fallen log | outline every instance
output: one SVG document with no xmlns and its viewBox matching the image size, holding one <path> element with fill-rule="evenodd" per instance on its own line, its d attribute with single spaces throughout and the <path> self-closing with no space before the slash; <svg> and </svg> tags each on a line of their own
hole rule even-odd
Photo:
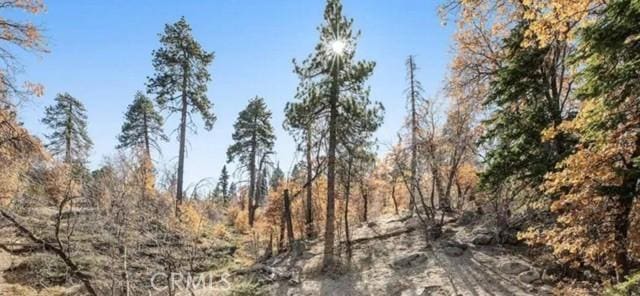
<svg viewBox="0 0 640 296">
<path fill-rule="evenodd" d="M 351 240 L 350 242 L 352 245 L 357 244 L 363 243 L 374 240 L 382 240 L 397 236 L 415 231 L 418 228 L 414 226 L 409 226 L 407 227 L 402 229 L 396 230 L 373 236 L 357 238 Z M 340 243 L 341 245 L 346 244 L 346 241 L 341 241 Z"/>
</svg>

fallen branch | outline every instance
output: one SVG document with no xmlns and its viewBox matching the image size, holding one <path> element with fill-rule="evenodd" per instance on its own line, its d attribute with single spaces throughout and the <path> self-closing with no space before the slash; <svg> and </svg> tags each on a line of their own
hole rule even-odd
<svg viewBox="0 0 640 296">
<path fill-rule="evenodd" d="M 63 250 L 50 243 L 47 242 L 42 239 L 38 238 L 35 234 L 28 229 L 17 221 L 14 217 L 3 210 L 0 209 L 0 213 L 3 217 L 9 221 L 24 235 L 35 243 L 41 245 L 44 250 L 51 252 L 55 254 L 63 260 L 66 265 L 70 268 L 71 275 L 77 278 L 83 283 L 89 294 L 97 296 L 96 292 L 90 282 L 91 276 L 86 274 L 79 270 L 79 268 Z"/>
<path fill-rule="evenodd" d="M 350 242 L 352 245 L 355 244 L 363 243 L 374 240 L 382 240 L 397 236 L 415 231 L 418 228 L 414 226 L 408 226 L 405 228 L 373 236 L 357 238 L 358 239 L 352 239 Z M 346 244 L 346 241 L 341 241 L 340 244 Z"/>
</svg>

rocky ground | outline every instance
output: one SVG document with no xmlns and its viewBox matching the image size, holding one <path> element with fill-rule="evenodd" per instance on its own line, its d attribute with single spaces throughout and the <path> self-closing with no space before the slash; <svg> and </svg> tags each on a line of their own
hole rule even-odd
<svg viewBox="0 0 640 296">
<path fill-rule="evenodd" d="M 288 256 L 277 257 L 267 262 L 266 266 L 286 280 L 279 280 L 268 286 L 269 294 L 278 295 L 484 295 L 542 295 L 551 294 L 551 287 L 542 283 L 540 271 L 529 261 L 507 247 L 492 244 L 493 237 L 486 229 L 458 226 L 454 221 L 445 225 L 443 238 L 427 243 L 416 218 L 403 221 L 394 216 L 386 216 L 376 221 L 361 225 L 353 231 L 354 248 L 351 263 L 335 273 L 327 275 L 319 272 L 322 258 L 322 242 L 313 242 L 307 245 L 302 255 L 295 259 Z"/>
</svg>

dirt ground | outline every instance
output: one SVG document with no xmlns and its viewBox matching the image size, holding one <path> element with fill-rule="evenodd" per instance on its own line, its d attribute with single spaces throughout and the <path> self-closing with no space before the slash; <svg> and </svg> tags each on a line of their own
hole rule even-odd
<svg viewBox="0 0 640 296">
<path fill-rule="evenodd" d="M 415 218 L 403 221 L 393 216 L 386 216 L 373 222 L 362 225 L 353 231 L 353 240 L 378 236 L 387 233 L 400 232 L 408 227 L 416 227 L 415 231 L 383 239 L 374 239 L 355 244 L 350 265 L 344 266 L 342 271 L 327 275 L 319 272 L 322 258 L 322 244 L 317 242 L 309 245 L 303 255 L 294 260 L 288 257 L 276 258 L 269 264 L 278 270 L 292 272 L 293 276 L 290 280 L 277 282 L 269 287 L 269 292 L 274 295 L 447 295 L 544 295 L 551 294 L 551 287 L 543 284 L 539 279 L 526 279 L 527 275 L 538 277 L 540 273 L 529 261 L 504 247 L 493 245 L 478 246 L 471 243 L 473 236 L 469 229 L 450 223 L 445 227 L 443 238 L 427 243 Z"/>
</svg>

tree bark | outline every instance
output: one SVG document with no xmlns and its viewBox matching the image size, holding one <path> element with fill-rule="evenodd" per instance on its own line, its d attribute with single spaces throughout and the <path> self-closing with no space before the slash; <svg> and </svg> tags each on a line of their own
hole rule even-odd
<svg viewBox="0 0 640 296">
<path fill-rule="evenodd" d="M 256 139 L 255 128 L 254 128 L 251 145 L 251 151 L 249 167 L 250 178 L 248 202 L 247 209 L 248 207 L 248 222 L 250 227 L 253 227 L 254 221 L 254 216 L 255 206 L 254 208 L 256 185 L 256 152 L 257 154 L 256 147 Z M 254 117 L 254 127 L 255 125 L 255 119 Z"/>
<path fill-rule="evenodd" d="M 398 205 L 395 194 L 396 189 L 395 180 L 392 181 L 391 196 L 394 206 L 396 216 L 397 215 L 399 214 L 398 207 Z"/>
<path fill-rule="evenodd" d="M 360 181 L 360 191 L 363 201 L 363 221 L 366 222 L 368 221 L 368 194 L 362 181 Z"/>
<path fill-rule="evenodd" d="M 312 148 L 311 129 L 312 128 L 308 127 L 306 133 L 306 150 L 307 174 L 306 179 L 307 184 L 306 193 L 306 202 L 305 221 L 306 227 L 305 231 L 308 239 L 313 239 L 316 235 L 314 228 L 313 221 L 313 217 L 312 182 L 313 175 L 312 170 L 312 157 L 311 152 Z"/>
<path fill-rule="evenodd" d="M 290 202 L 288 189 L 285 189 L 284 192 L 284 199 L 283 197 L 284 202 L 285 216 L 287 232 L 287 236 L 289 244 L 290 250 L 294 251 L 294 244 L 295 240 L 294 236 L 292 219 Z"/>
<path fill-rule="evenodd" d="M 343 215 L 344 222 L 345 228 L 345 240 L 348 258 L 352 258 L 352 250 L 350 238 L 350 234 L 348 216 L 349 202 L 350 198 L 351 180 L 352 158 L 350 157 L 348 162 L 347 173 L 347 179 L 345 183 L 345 205 Z"/>
<path fill-rule="evenodd" d="M 340 93 L 338 81 L 339 77 L 339 58 L 332 70 L 332 78 L 330 100 L 329 138 L 329 144 L 327 156 L 328 160 L 327 171 L 327 192 L 326 215 L 323 267 L 327 271 L 332 269 L 335 264 L 334 246 L 335 232 L 335 196 L 336 158 L 337 136 L 338 102 Z"/>
<path fill-rule="evenodd" d="M 177 184 L 176 203 L 176 216 L 180 215 L 179 214 L 179 207 L 183 201 L 183 194 L 184 172 L 184 164 L 186 144 L 186 128 L 188 112 L 187 84 L 188 69 L 184 65 L 183 70 L 182 93 L 181 98 L 182 102 L 181 111 L 179 151 L 178 168 Z"/>
</svg>

